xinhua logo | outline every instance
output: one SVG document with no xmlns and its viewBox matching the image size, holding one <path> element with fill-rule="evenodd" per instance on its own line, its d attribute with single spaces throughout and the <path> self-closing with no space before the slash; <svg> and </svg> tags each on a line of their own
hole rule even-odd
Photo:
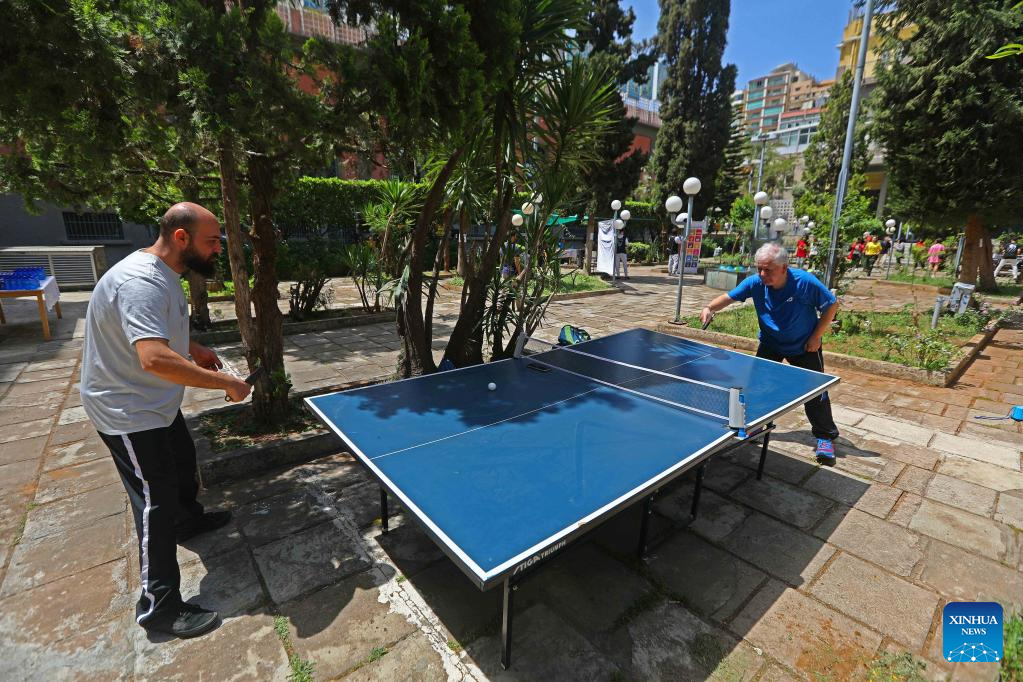
<svg viewBox="0 0 1023 682">
<path fill-rule="evenodd" d="M 943 652 L 946 659 L 951 662 L 996 662 L 1001 660 L 1003 649 L 1003 609 L 1000 604 L 993 602 L 951 602 L 943 608 Z"/>
</svg>

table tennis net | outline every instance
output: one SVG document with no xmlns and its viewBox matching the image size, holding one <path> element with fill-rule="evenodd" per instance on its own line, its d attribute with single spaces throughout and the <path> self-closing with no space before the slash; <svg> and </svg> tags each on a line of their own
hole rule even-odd
<svg viewBox="0 0 1023 682">
<path fill-rule="evenodd" d="M 744 410 L 737 389 L 724 388 L 674 375 L 667 371 L 654 370 L 594 355 L 570 346 L 564 346 L 525 356 L 526 360 L 545 367 L 563 370 L 588 379 L 682 409 L 722 420 L 734 428 L 744 427 Z"/>
</svg>

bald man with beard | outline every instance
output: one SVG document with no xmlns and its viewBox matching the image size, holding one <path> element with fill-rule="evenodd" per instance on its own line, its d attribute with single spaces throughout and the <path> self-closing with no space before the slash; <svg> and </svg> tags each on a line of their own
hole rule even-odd
<svg viewBox="0 0 1023 682">
<path fill-rule="evenodd" d="M 83 408 L 110 451 L 131 503 L 140 548 L 141 594 L 136 606 L 136 620 L 145 629 L 184 638 L 202 635 L 217 626 L 218 613 L 182 602 L 176 544 L 229 523 L 230 511 L 207 512 L 197 500 L 198 484 L 194 443 L 180 411 L 185 386 L 224 390 L 231 401 L 242 401 L 252 388 L 239 378 L 217 372 L 222 366 L 215 352 L 189 339 L 188 309 L 179 277 L 188 270 L 212 277 L 221 248 L 220 226 L 214 214 L 199 205 L 183 202 L 172 206 L 160 220 L 160 236 L 152 246 L 132 253 L 109 269 L 96 285 L 88 306 L 82 363 L 81 392 Z"/>
</svg>

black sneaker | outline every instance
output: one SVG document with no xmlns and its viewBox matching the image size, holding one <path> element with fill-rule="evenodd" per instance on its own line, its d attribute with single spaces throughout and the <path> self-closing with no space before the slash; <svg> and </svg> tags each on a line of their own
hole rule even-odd
<svg viewBox="0 0 1023 682">
<path fill-rule="evenodd" d="M 200 636 L 215 628 L 218 622 L 218 615 L 216 611 L 207 610 L 195 605 L 183 603 L 173 618 L 162 618 L 141 624 L 147 631 L 168 634 L 184 639 Z"/>
<path fill-rule="evenodd" d="M 232 516 L 230 511 L 217 511 L 215 512 L 206 512 L 200 517 L 194 520 L 190 524 L 176 527 L 176 539 L 178 543 L 184 542 L 200 534 L 215 530 L 224 526 L 231 520 Z"/>
</svg>

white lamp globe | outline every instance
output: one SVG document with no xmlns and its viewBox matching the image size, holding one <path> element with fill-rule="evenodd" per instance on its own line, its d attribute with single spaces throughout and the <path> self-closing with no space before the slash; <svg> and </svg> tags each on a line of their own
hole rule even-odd
<svg viewBox="0 0 1023 682">
<path fill-rule="evenodd" d="M 620 218 L 625 221 L 627 221 L 631 219 L 631 213 L 630 211 L 626 209 L 627 210 L 622 210 L 620 214 Z"/>
<path fill-rule="evenodd" d="M 611 202 L 611 206 L 612 210 L 617 211 L 622 208 L 621 207 L 622 205 L 621 201 L 616 199 Z"/>
<path fill-rule="evenodd" d="M 533 198 L 532 202 L 535 204 L 541 204 L 543 203 L 543 199 L 542 194 L 538 194 Z"/>
<path fill-rule="evenodd" d="M 615 219 L 614 221 L 614 225 L 615 229 L 620 230 L 624 228 L 625 224 L 623 220 L 619 219 Z"/>
<path fill-rule="evenodd" d="M 816 226 L 815 222 L 811 220 L 807 225 L 808 230 L 813 230 Z"/>
<path fill-rule="evenodd" d="M 775 219 L 773 224 L 775 232 L 784 232 L 787 228 L 787 222 L 784 218 L 778 217 L 780 218 Z"/>
<path fill-rule="evenodd" d="M 683 226 L 686 224 L 688 217 L 688 213 L 681 213 L 676 216 L 675 221 L 677 225 Z"/>
<path fill-rule="evenodd" d="M 807 236 L 811 234 L 811 228 L 809 227 L 805 227 L 803 230 L 803 235 L 806 236 Z"/>
<path fill-rule="evenodd" d="M 683 190 L 688 195 L 694 195 L 700 192 L 702 185 L 700 180 L 695 177 L 690 177 L 685 180 L 683 184 Z"/>
<path fill-rule="evenodd" d="M 809 222 L 809 220 L 810 220 L 808 215 L 804 215 L 800 220 L 800 222 L 804 223 L 804 224 Z"/>
<path fill-rule="evenodd" d="M 519 227 L 523 224 L 524 220 L 523 216 L 520 214 L 514 214 L 511 219 L 512 224 L 517 227 Z"/>
<path fill-rule="evenodd" d="M 678 195 L 671 195 L 665 202 L 665 208 L 670 213 L 677 213 L 682 210 L 683 201 Z"/>
<path fill-rule="evenodd" d="M 760 211 L 760 216 L 762 220 L 766 221 L 770 220 L 773 216 L 773 208 L 770 206 L 763 206 Z"/>
<path fill-rule="evenodd" d="M 887 228 L 892 228 L 896 227 L 896 221 L 893 219 L 888 219 L 885 224 Z"/>
<path fill-rule="evenodd" d="M 762 205 L 767 204 L 769 198 L 767 192 L 759 191 L 754 196 L 754 201 L 756 205 Z"/>
<path fill-rule="evenodd" d="M 528 215 L 532 215 L 534 211 L 534 206 L 531 202 L 527 202 L 522 205 L 521 210 L 523 214 Z"/>
</svg>

